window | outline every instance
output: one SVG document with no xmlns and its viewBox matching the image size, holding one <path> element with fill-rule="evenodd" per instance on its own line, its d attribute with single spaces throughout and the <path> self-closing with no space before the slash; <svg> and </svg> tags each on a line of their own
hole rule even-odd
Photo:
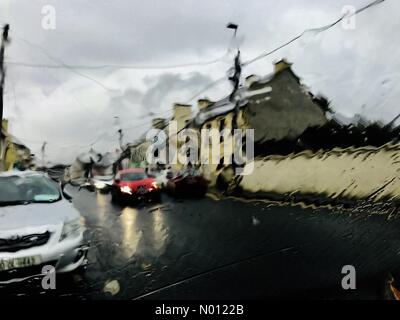
<svg viewBox="0 0 400 320">
<path fill-rule="evenodd" d="M 220 161 L 216 169 L 218 170 L 222 168 L 224 163 L 224 158 L 223 156 L 220 160 Z"/>
<path fill-rule="evenodd" d="M 225 119 L 221 119 L 219 122 L 219 130 L 222 131 L 225 127 Z"/>
</svg>

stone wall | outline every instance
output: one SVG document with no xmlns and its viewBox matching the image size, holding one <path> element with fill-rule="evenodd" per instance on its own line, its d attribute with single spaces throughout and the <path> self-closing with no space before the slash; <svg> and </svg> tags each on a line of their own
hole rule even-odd
<svg viewBox="0 0 400 320">
<path fill-rule="evenodd" d="M 338 198 L 351 199 L 370 199 L 375 201 L 385 199 L 400 200 L 400 145 L 388 144 L 378 148 L 374 147 L 335 149 L 328 152 L 322 152 L 312 153 L 307 151 L 287 156 L 270 156 L 260 159 L 255 159 L 253 173 L 242 178 L 240 186 L 245 192 L 254 194 L 267 193 L 279 194 L 283 195 L 292 193 L 314 195 L 334 199 Z"/>
</svg>

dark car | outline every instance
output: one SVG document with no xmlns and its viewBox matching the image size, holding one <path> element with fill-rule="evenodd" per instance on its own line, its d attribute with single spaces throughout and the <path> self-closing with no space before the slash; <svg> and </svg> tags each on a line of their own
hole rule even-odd
<svg viewBox="0 0 400 320">
<path fill-rule="evenodd" d="M 187 169 L 179 172 L 177 176 L 167 181 L 167 190 L 169 193 L 179 197 L 181 196 L 188 197 L 194 196 L 195 197 L 201 197 L 205 195 L 208 189 L 208 181 L 204 178 L 202 174 L 196 170 L 192 169 Z"/>
<path fill-rule="evenodd" d="M 111 188 L 112 201 L 115 202 L 138 201 L 142 200 L 149 201 L 159 201 L 161 198 L 161 191 L 154 177 L 150 177 L 143 169 L 126 169 L 120 171 L 116 174 L 114 182 Z"/>
</svg>

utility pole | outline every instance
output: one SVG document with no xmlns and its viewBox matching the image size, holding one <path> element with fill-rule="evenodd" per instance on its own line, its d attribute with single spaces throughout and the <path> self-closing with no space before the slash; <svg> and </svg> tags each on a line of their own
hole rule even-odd
<svg viewBox="0 0 400 320">
<path fill-rule="evenodd" d="M 235 109 L 233 123 L 233 128 L 236 129 L 238 128 L 237 120 L 240 108 L 240 99 L 236 98 L 236 94 L 239 88 L 241 73 L 242 69 L 240 59 L 240 51 L 238 45 L 237 46 L 237 53 L 234 60 L 234 73 L 229 79 L 232 83 L 233 84 L 233 88 L 232 92 L 230 96 L 230 101 L 235 104 Z M 237 41 L 236 37 L 238 26 L 237 24 L 229 23 L 227 26 L 228 29 L 233 29 L 234 31 L 235 29 L 234 34 L 235 41 Z"/>
<path fill-rule="evenodd" d="M 237 94 L 239 89 L 240 82 L 242 70 L 242 67 L 240 59 L 240 51 L 236 36 L 237 34 L 238 24 L 229 23 L 227 26 L 228 29 L 234 29 L 234 38 L 236 46 L 237 52 L 234 59 L 234 70 L 233 74 L 229 79 L 232 83 L 233 87 L 232 92 L 229 98 L 230 102 L 235 105 L 232 122 L 232 129 L 233 138 L 235 142 L 235 150 L 238 145 L 236 140 L 237 138 L 235 130 L 239 128 L 238 121 L 241 100 L 240 95 Z M 239 164 L 237 163 L 234 155 L 232 155 L 232 166 L 236 174 Z M 234 180 L 231 180 L 228 184 L 227 189 L 229 189 L 235 185 L 232 184 Z"/>
<path fill-rule="evenodd" d="M 45 160 L 45 150 L 47 143 L 48 142 L 44 142 L 41 148 L 42 158 L 42 165 L 44 169 L 46 165 Z"/>
<path fill-rule="evenodd" d="M 122 129 L 120 129 L 118 130 L 119 136 L 119 142 L 121 150 L 122 152 L 123 150 L 123 133 Z"/>
<path fill-rule="evenodd" d="M 119 143 L 121 151 L 122 153 L 123 149 L 123 133 L 122 129 L 120 125 L 120 120 L 119 116 L 114 116 L 115 122 L 115 126 L 120 128 L 117 130 L 119 131 L 117 131 L 119 135 Z"/>
<path fill-rule="evenodd" d="M 5 73 L 4 60 L 5 46 L 8 40 L 9 25 L 7 23 L 3 28 L 2 36 L 2 40 L 0 50 L 0 73 L 1 71 L 0 85 L 0 128 L 2 127 L 3 115 L 3 97 L 4 91 Z"/>
</svg>

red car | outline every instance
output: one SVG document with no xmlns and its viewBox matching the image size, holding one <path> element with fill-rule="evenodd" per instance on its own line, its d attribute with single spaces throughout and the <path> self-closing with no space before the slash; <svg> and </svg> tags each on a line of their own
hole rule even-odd
<svg viewBox="0 0 400 320">
<path fill-rule="evenodd" d="M 161 198 L 161 191 L 157 184 L 156 179 L 147 175 L 144 169 L 126 169 L 118 172 L 115 177 L 114 182 L 111 188 L 112 202 L 121 202 L 131 200 L 146 200 L 159 201 Z"/>
</svg>

